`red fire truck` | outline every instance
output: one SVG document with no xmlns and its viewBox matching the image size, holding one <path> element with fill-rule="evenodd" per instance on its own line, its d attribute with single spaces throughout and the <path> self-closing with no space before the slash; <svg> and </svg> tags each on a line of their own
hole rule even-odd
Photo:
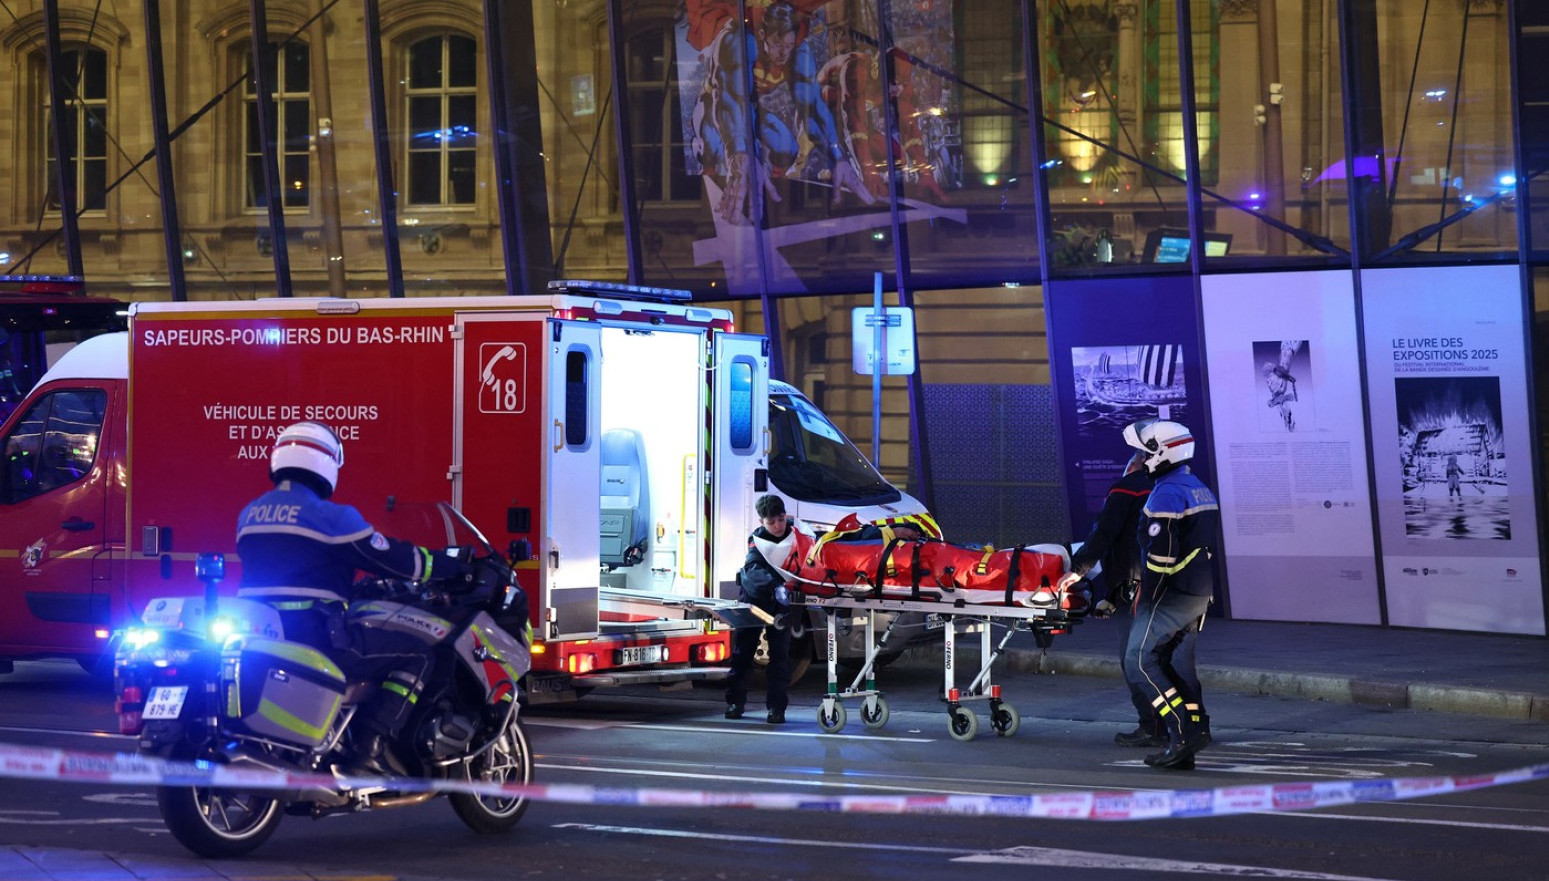
<svg viewBox="0 0 1549 881">
<path fill-rule="evenodd" d="M 518 555 L 536 637 L 530 692 L 536 700 L 604 685 L 719 678 L 730 650 L 725 620 L 746 612 L 733 600 L 756 495 L 770 491 L 768 340 L 734 332 L 729 312 L 692 305 L 681 292 L 588 282 L 556 282 L 546 296 L 368 300 L 278 299 L 239 303 L 142 303 L 132 306 L 128 333 L 89 340 L 63 358 L 4 430 L 6 475 L 0 476 L 0 548 L 18 548 L 20 579 L 0 561 L 0 659 L 45 655 L 100 656 L 111 630 L 135 619 L 149 597 L 200 593 L 192 562 L 201 551 L 227 553 L 232 590 L 241 573 L 234 549 L 235 519 L 242 506 L 267 487 L 267 453 L 278 430 L 300 419 L 322 420 L 341 433 L 347 457 L 337 494 L 383 531 L 431 545 L 448 540 L 415 517 L 441 500 L 451 500 L 495 545 Z M 921 512 L 917 503 L 889 487 L 890 499 L 852 510 L 872 519 Z"/>
</svg>

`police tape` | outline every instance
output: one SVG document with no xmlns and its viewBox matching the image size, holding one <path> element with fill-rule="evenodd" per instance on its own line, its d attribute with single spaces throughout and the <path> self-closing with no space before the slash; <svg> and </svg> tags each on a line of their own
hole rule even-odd
<svg viewBox="0 0 1549 881">
<path fill-rule="evenodd" d="M 779 811 L 811 811 L 881 814 L 924 814 L 1111 821 L 1202 817 L 1306 810 L 1359 803 L 1402 801 L 1549 778 L 1549 763 L 1486 774 L 1345 781 L 1282 783 L 1187 790 L 1122 790 L 1003 795 L 816 795 L 796 793 L 750 793 L 651 788 L 616 788 L 566 784 L 516 784 L 442 779 L 342 777 L 328 773 L 301 773 L 202 762 L 175 761 L 137 754 L 73 751 L 0 744 L 0 777 L 108 785 L 190 786 L 251 791 L 297 792 L 312 789 L 390 789 L 397 792 L 467 793 L 483 797 L 500 797 L 583 805 L 692 808 L 739 808 Z"/>
</svg>

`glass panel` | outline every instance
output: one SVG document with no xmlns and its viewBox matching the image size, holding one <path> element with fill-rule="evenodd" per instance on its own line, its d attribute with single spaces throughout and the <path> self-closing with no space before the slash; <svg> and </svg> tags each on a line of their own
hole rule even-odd
<svg viewBox="0 0 1549 881">
<path fill-rule="evenodd" d="M 413 44 L 409 51 L 409 87 L 416 89 L 435 89 L 443 86 L 442 71 L 443 40 L 439 38 L 431 38 Z"/>
<path fill-rule="evenodd" d="M 453 88 L 472 88 L 477 84 L 478 62 L 478 48 L 476 42 L 469 38 L 458 36 L 447 37 L 448 42 L 449 64 L 446 85 Z"/>
<path fill-rule="evenodd" d="M 282 91 L 290 93 L 303 93 L 309 88 L 309 47 L 304 43 L 297 41 L 286 44 L 283 50 L 284 62 L 284 75 L 282 81 L 276 85 Z"/>
<path fill-rule="evenodd" d="M 98 50 L 91 50 L 84 53 L 84 67 L 82 71 L 82 82 L 80 90 L 82 97 L 89 101 L 104 101 L 107 96 L 107 57 L 105 52 Z M 72 67 L 77 63 L 80 53 L 70 53 L 74 58 L 69 59 Z"/>
<path fill-rule="evenodd" d="M 413 139 L 410 149 L 433 149 L 442 141 L 442 101 L 440 97 L 414 97 L 409 100 L 409 123 Z"/>
<path fill-rule="evenodd" d="M 473 147 L 476 139 L 478 99 L 473 95 L 452 95 L 447 100 L 448 145 L 452 147 Z"/>
<path fill-rule="evenodd" d="M 558 276 L 622 281 L 626 277 L 618 178 L 617 119 L 612 111 L 611 62 L 606 25 L 588 4 L 533 4 L 538 85 L 538 103 L 546 167 L 552 253 Z M 656 231 L 654 251 L 646 244 L 646 261 L 667 262 L 674 287 L 689 286 L 688 277 L 710 277 L 706 268 L 697 267 L 683 235 L 674 231 L 685 219 L 679 212 L 666 217 L 647 210 L 645 222 Z M 637 3 L 624 3 L 626 24 L 644 16 Z M 673 16 L 671 4 L 660 15 L 656 28 L 671 30 Z M 662 244 L 670 237 L 676 243 L 670 250 Z"/>
<path fill-rule="evenodd" d="M 1080 5 L 1044 0 L 1038 4 L 1045 135 L 1049 153 L 1043 165 L 1050 192 L 1051 227 L 1046 233 L 1051 275 L 1083 275 L 1156 260 L 1155 239 L 1167 230 L 1188 230 L 1186 195 L 1180 175 L 1169 170 L 1182 154 L 1164 155 L 1170 125 L 1176 126 L 1179 89 L 1174 8 L 1171 0 Z M 1207 55 L 1200 75 L 1208 80 L 1212 69 Z M 1207 18 L 1215 4 L 1195 3 Z"/>
<path fill-rule="evenodd" d="M 79 208 L 101 211 L 105 208 L 105 190 L 107 183 L 107 172 L 106 159 L 85 159 L 82 169 L 82 187 L 79 195 L 80 203 Z"/>
<path fill-rule="evenodd" d="M 309 156 L 303 153 L 298 155 L 286 155 L 283 164 L 282 184 L 284 188 L 285 196 L 284 202 L 287 207 L 303 207 L 307 205 L 310 190 L 309 183 Z"/>
<path fill-rule="evenodd" d="M 580 447 L 586 445 L 588 434 L 587 354 L 583 351 L 573 350 L 566 354 L 565 417 L 564 431 L 566 444 L 573 447 Z"/>
<path fill-rule="evenodd" d="M 728 404 L 729 434 L 732 449 L 741 452 L 752 448 L 753 442 L 753 417 L 752 410 L 753 370 L 751 362 L 747 358 L 739 357 L 732 360 L 729 384 L 729 400 Z"/>
<path fill-rule="evenodd" d="M 456 150 L 448 152 L 448 201 L 455 204 L 471 204 L 475 203 L 477 178 L 476 153 L 472 150 Z"/>
<path fill-rule="evenodd" d="M 436 204 L 441 201 L 440 176 L 441 166 L 439 153 L 412 152 L 409 157 L 408 202 L 415 205 Z"/>
<path fill-rule="evenodd" d="M 307 100 L 291 98 L 285 100 L 283 105 L 285 121 L 283 135 L 284 150 L 288 152 L 305 151 L 309 148 L 311 123 L 310 104 Z"/>
<path fill-rule="evenodd" d="M 265 208 L 268 204 L 264 178 L 262 155 L 250 155 L 246 161 L 245 190 L 245 204 L 257 208 Z"/>
<path fill-rule="evenodd" d="M 1381 114 L 1383 161 L 1358 162 L 1357 174 L 1368 173 L 1381 182 L 1386 199 L 1373 199 L 1363 206 L 1372 237 L 1373 262 L 1427 260 L 1440 253 L 1513 256 L 1518 242 L 1514 205 L 1515 183 L 1510 135 L 1512 118 L 1507 24 L 1505 4 L 1432 4 L 1419 6 L 1399 0 L 1374 0 L 1375 36 L 1357 46 L 1378 53 L 1382 81 L 1373 85 L 1384 106 L 1364 110 Z"/>
<path fill-rule="evenodd" d="M 919 218 L 908 226 L 911 267 L 916 288 L 955 287 L 967 284 L 1024 284 L 1039 278 L 1030 135 L 1028 119 L 1020 0 L 985 0 L 963 6 L 955 21 L 940 6 L 893 3 L 890 30 L 898 46 L 891 55 L 903 195 L 909 207 L 906 218 Z M 852 135 L 870 186 L 879 196 L 886 196 L 886 143 L 878 118 L 870 133 L 851 123 Z M 877 87 L 861 88 L 866 106 L 876 102 Z M 862 114 L 857 108 L 845 111 L 847 120 Z"/>
</svg>

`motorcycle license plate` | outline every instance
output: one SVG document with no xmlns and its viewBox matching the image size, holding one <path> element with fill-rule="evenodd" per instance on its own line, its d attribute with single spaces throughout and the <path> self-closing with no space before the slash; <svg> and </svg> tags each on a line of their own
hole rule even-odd
<svg viewBox="0 0 1549 881">
<path fill-rule="evenodd" d="M 178 718 L 187 695 L 188 686 L 163 686 L 153 688 L 144 706 L 142 716 L 143 720 L 174 720 Z"/>
</svg>

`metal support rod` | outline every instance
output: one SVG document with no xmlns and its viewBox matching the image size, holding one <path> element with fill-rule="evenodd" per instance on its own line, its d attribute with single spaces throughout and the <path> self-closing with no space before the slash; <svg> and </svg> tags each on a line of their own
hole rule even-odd
<svg viewBox="0 0 1549 881">
<path fill-rule="evenodd" d="M 1283 93 L 1277 94 L 1272 90 L 1281 87 L 1276 0 L 1259 0 L 1258 17 L 1259 62 L 1261 95 L 1265 103 L 1265 122 L 1263 127 L 1264 161 L 1264 211 L 1276 217 L 1283 217 L 1285 212 L 1285 197 L 1282 112 Z M 1266 253 L 1270 255 L 1282 255 L 1286 253 L 1285 234 L 1271 226 L 1267 232 Z"/>
<path fill-rule="evenodd" d="M 75 179 L 76 143 L 66 143 L 65 113 L 74 111 L 65 103 L 68 87 L 61 43 L 58 0 L 44 0 L 44 13 L 46 55 L 50 86 L 51 132 L 55 154 L 56 187 L 65 247 L 65 256 L 69 275 L 84 276 L 77 211 Z"/>
<path fill-rule="evenodd" d="M 1518 16 L 1519 0 L 1507 0 L 1506 6 L 1510 78 L 1512 150 L 1517 206 L 1518 259 L 1524 333 L 1523 344 L 1527 354 L 1526 391 L 1529 437 L 1542 437 L 1539 408 L 1532 403 L 1538 401 L 1538 374 L 1534 364 L 1534 297 L 1533 273 L 1530 261 L 1533 254 L 1531 192 L 1524 153 L 1521 113 L 1523 105 L 1520 76 L 1522 25 Z M 1549 547 L 1549 524 L 1545 524 L 1543 494 L 1537 491 L 1533 494 L 1534 518 L 1538 525 L 1539 558 Z M 1544 450 L 1542 445 L 1532 445 L 1531 450 L 1532 487 L 1544 487 Z M 1541 567 L 1541 592 L 1546 608 L 1549 608 L 1549 571 Z"/>
<path fill-rule="evenodd" d="M 903 308 L 913 308 L 910 249 L 908 235 L 899 206 L 902 196 L 900 145 L 902 141 L 901 126 L 893 87 L 896 75 L 894 47 L 891 32 L 891 0 L 878 0 L 878 42 L 880 85 L 882 90 L 889 194 L 890 226 L 893 236 L 894 267 L 899 305 Z M 925 407 L 920 362 L 917 357 L 915 370 L 906 379 L 906 392 L 909 402 L 909 446 L 917 468 L 918 485 L 912 487 L 928 510 L 933 507 L 934 497 L 927 429 L 921 417 Z M 886 351 L 877 353 L 878 369 L 886 369 Z M 880 459 L 874 463 L 881 468 Z"/>
<path fill-rule="evenodd" d="M 283 200 L 283 191 L 278 168 L 277 119 L 274 101 L 271 62 L 276 56 L 269 42 L 265 0 L 249 0 L 252 29 L 252 45 L 253 81 L 256 94 L 257 122 L 260 135 L 268 220 L 271 239 L 271 249 L 275 268 L 277 297 L 291 297 L 292 293 Z"/>
<path fill-rule="evenodd" d="M 611 54 L 612 104 L 614 114 L 619 173 L 620 196 L 622 212 L 627 277 L 629 284 L 640 284 L 642 280 L 642 260 L 640 250 L 640 222 L 636 189 L 628 99 L 623 6 L 621 0 L 608 0 L 606 10 Z M 750 93 L 750 112 L 755 97 Z M 664 181 L 663 186 L 670 186 L 670 181 Z"/>
<path fill-rule="evenodd" d="M 365 13 L 366 49 L 370 109 L 372 122 L 380 221 L 389 297 L 402 298 L 405 292 L 398 231 L 396 196 L 391 154 L 391 135 L 386 107 L 379 7 L 378 0 L 364 0 Z"/>
<path fill-rule="evenodd" d="M 1365 256 L 1373 251 L 1367 240 L 1368 226 L 1363 220 L 1363 207 L 1371 201 L 1360 196 L 1368 189 L 1359 186 L 1356 171 L 1357 156 L 1363 145 L 1363 136 L 1357 128 L 1366 124 L 1361 120 L 1365 112 L 1360 97 L 1366 94 L 1371 83 L 1361 84 L 1364 62 L 1355 48 L 1359 19 L 1353 4 L 1358 2 L 1366 3 L 1370 12 L 1370 0 L 1337 0 L 1337 25 L 1340 52 L 1341 93 L 1347 96 L 1344 127 L 1345 170 L 1350 196 L 1347 203 L 1348 221 L 1352 239 L 1350 249 L 1356 348 L 1362 413 L 1370 413 L 1369 374 L 1366 355 L 1362 275 Z M 1389 619 L 1383 561 L 1382 536 L 1375 469 L 1368 468 L 1367 491 L 1371 501 L 1371 530 L 1375 558 L 1379 563 L 1375 572 L 1381 624 L 1387 627 Z M 1373 431 L 1364 432 L 1366 461 L 1375 462 Z M 1378 200 L 1386 217 L 1387 206 L 1381 183 L 1381 154 L 1378 154 Z M 1389 232 L 1385 224 L 1378 239 L 1384 246 Z"/>
<path fill-rule="evenodd" d="M 155 146 L 159 194 L 170 291 L 173 301 L 183 301 L 187 299 L 182 240 L 169 135 L 159 0 L 143 0 L 143 16 L 146 32 L 145 44 L 152 125 Z"/>
<path fill-rule="evenodd" d="M 315 146 L 318 164 L 318 186 L 315 190 L 321 203 L 322 241 L 330 296 L 340 298 L 346 297 L 346 267 L 344 258 L 340 203 L 326 34 L 322 16 L 322 0 L 311 0 L 312 20 L 308 41 L 311 88 L 314 101 Z"/>
<path fill-rule="evenodd" d="M 499 183 L 497 190 L 502 249 L 506 267 L 505 278 L 506 294 L 513 295 L 521 294 L 521 246 L 518 231 L 520 227 L 516 197 L 514 162 L 506 143 L 512 136 L 507 108 L 507 94 L 505 86 L 505 64 L 501 37 L 503 0 L 484 0 L 484 43 L 491 124 L 485 128 L 492 134 L 497 179 Z"/>
</svg>

